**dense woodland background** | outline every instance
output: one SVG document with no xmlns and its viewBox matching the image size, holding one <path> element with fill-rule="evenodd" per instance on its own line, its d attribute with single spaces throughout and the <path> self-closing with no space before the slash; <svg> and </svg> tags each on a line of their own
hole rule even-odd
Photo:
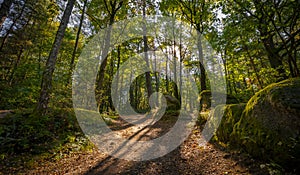
<svg viewBox="0 0 300 175">
<path fill-rule="evenodd" d="M 72 74 L 82 50 L 99 31 L 109 27 L 113 23 L 140 15 L 144 17 L 152 15 L 160 15 L 174 17 L 196 29 L 211 45 L 216 52 L 217 57 L 210 62 L 212 71 L 219 69 L 224 70 L 228 97 L 238 103 L 246 103 L 253 95 L 271 84 L 300 76 L 300 0 L 228 0 L 224 1 L 214 0 L 162 0 L 156 1 L 140 0 L 136 1 L 122 0 L 71 0 L 65 1 L 43 0 L 2 0 L 0 11 L 0 109 L 8 111 L 13 117 L 1 117 L 0 136 L 0 159 L 3 161 L 19 155 L 24 159 L 28 160 L 28 154 L 33 155 L 47 152 L 46 158 L 55 155 L 59 158 L 59 153 L 74 150 L 88 149 L 92 146 L 83 135 L 76 121 L 72 108 Z M 111 97 L 111 89 L 112 79 L 121 65 L 135 54 L 157 49 L 174 56 L 166 61 L 157 63 L 164 67 L 164 74 L 149 72 L 136 78 L 130 88 L 130 104 L 138 112 L 147 112 L 150 108 L 148 100 L 152 92 L 161 92 L 174 98 L 180 102 L 181 94 L 180 90 L 181 74 L 178 70 L 175 59 L 193 73 L 193 77 L 198 87 L 198 93 L 210 91 L 210 81 L 202 64 L 203 58 L 199 57 L 193 57 L 184 43 L 177 43 L 167 40 L 145 36 L 111 46 L 108 32 L 105 47 L 113 47 L 99 68 L 95 90 L 99 112 L 108 117 L 114 117 L 118 115 L 114 108 Z M 200 106 L 204 112 L 209 106 Z M 157 40 L 161 44 L 157 48 Z M 179 36 L 174 33 L 174 37 L 185 37 Z"/>
</svg>

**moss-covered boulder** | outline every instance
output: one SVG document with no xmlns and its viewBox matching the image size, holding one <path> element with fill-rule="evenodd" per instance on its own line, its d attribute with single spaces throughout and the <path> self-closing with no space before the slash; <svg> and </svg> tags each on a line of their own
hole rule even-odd
<svg viewBox="0 0 300 175">
<path fill-rule="evenodd" d="M 234 125 L 240 120 L 243 111 L 244 111 L 246 104 L 244 103 L 240 103 L 242 104 L 235 104 L 221 105 L 217 106 L 214 110 L 213 115 L 214 118 L 219 118 L 222 114 L 223 116 L 221 122 L 215 134 L 217 139 L 225 143 L 229 143 L 230 141 L 230 136 L 233 130 Z"/>
<path fill-rule="evenodd" d="M 165 110 L 170 111 L 176 111 L 180 109 L 180 103 L 178 99 L 170 95 L 164 95 L 165 98 L 167 103 L 167 109 Z"/>
<path fill-rule="evenodd" d="M 200 96 L 200 108 L 202 112 L 203 110 L 203 112 L 209 109 L 210 109 L 212 103 L 214 99 L 212 99 L 212 94 L 210 90 L 205 90 L 201 92 L 199 96 Z M 224 94 L 219 92 L 214 92 L 214 93 L 217 97 L 221 97 L 221 98 L 225 96 L 226 96 L 226 104 L 234 104 L 239 103 L 239 100 L 232 95 L 228 94 Z"/>
<path fill-rule="evenodd" d="M 235 126 L 231 138 L 235 143 L 243 147 L 248 152 L 255 156 L 265 159 L 269 159 L 285 167 L 296 168 L 300 163 L 300 94 L 300 79 L 296 78 L 283 81 L 278 83 L 272 84 L 255 94 L 248 102 L 240 120 Z"/>
</svg>

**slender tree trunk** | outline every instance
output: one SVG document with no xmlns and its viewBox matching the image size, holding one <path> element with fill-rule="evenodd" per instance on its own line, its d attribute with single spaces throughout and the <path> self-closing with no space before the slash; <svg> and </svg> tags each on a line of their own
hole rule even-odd
<svg viewBox="0 0 300 175">
<path fill-rule="evenodd" d="M 224 54 L 223 56 L 223 52 L 221 52 L 221 56 L 224 68 L 226 81 L 227 83 L 226 82 L 229 92 L 229 94 L 232 94 L 232 90 L 230 81 L 229 80 L 227 67 L 226 60 L 226 51 L 225 49 Z"/>
<path fill-rule="evenodd" d="M 56 34 L 55 40 L 50 51 L 48 59 L 46 63 L 46 67 L 43 73 L 40 95 L 37 106 L 36 111 L 42 115 L 44 115 L 47 111 L 49 101 L 51 92 L 52 92 L 52 81 L 53 73 L 55 69 L 56 61 L 57 57 L 67 26 L 75 1 L 76 0 L 69 0 L 68 2 L 61 21 L 60 25 Z"/>
<path fill-rule="evenodd" d="M 115 55 L 113 51 L 110 57 L 111 61 L 110 59 L 110 67 L 109 78 L 109 82 L 108 80 L 109 84 L 108 87 L 106 91 L 106 93 L 107 91 L 106 96 L 108 96 L 109 109 L 110 108 L 112 110 L 114 110 L 114 107 L 113 106 L 111 93 L 112 89 L 111 84 L 112 86 L 112 81 L 114 73 L 114 65 L 115 61 L 114 56 Z"/>
<path fill-rule="evenodd" d="M 107 58 L 110 45 L 111 32 L 112 28 L 111 25 L 107 28 L 107 30 L 106 35 L 103 48 L 102 47 L 103 51 L 102 49 L 101 59 L 103 59 L 103 61 L 101 62 L 98 78 L 98 85 L 97 89 L 100 90 L 102 89 L 103 85 L 105 69 L 107 65 Z M 111 24 L 114 22 L 114 17 L 111 17 Z"/>
<path fill-rule="evenodd" d="M 138 101 L 139 103 L 138 96 L 139 96 L 138 92 L 139 88 L 138 83 L 138 77 L 135 81 L 135 90 L 134 94 L 135 98 L 135 102 L 134 105 L 136 106 L 134 106 L 137 111 L 138 109 Z"/>
<path fill-rule="evenodd" d="M 262 37 L 265 39 L 262 39 L 264 46 L 267 52 L 269 61 L 272 68 L 276 70 L 278 73 L 279 80 L 288 78 L 287 77 L 285 71 L 283 67 L 283 65 L 282 61 L 280 57 L 276 51 L 272 37 L 273 36 L 266 36 L 263 32 Z"/>
<path fill-rule="evenodd" d="M 288 63 L 290 71 L 290 75 L 293 77 L 295 77 L 295 73 L 293 69 L 292 62 L 289 58 L 288 60 Z"/>
<path fill-rule="evenodd" d="M 293 49 L 290 49 L 294 51 L 293 56 L 292 62 L 294 66 L 294 71 L 295 77 L 299 77 L 300 75 L 300 71 L 297 64 L 297 47 L 295 45 L 295 40 L 294 37 L 291 41 L 291 46 L 292 44 L 291 48 Z"/>
<path fill-rule="evenodd" d="M 42 58 L 42 48 L 43 47 L 39 46 L 38 53 L 38 78 L 40 81 L 41 76 L 40 72 L 41 74 L 41 68 L 42 60 L 41 62 Z"/>
<path fill-rule="evenodd" d="M 119 95 L 119 105 L 122 104 L 123 104 L 122 95 L 123 95 L 121 89 L 122 91 L 124 79 L 124 75 L 121 75 L 120 86 L 120 88 L 118 89 L 120 89 L 118 93 Z"/>
<path fill-rule="evenodd" d="M 233 73 L 231 73 L 231 77 L 233 82 L 233 89 L 236 95 L 238 94 L 237 89 L 237 83 L 240 83 L 235 81 L 235 76 L 234 78 Z M 239 88 L 241 88 L 240 86 Z"/>
<path fill-rule="evenodd" d="M 179 58 L 180 62 L 179 67 L 179 100 L 181 104 L 182 102 L 181 103 L 182 89 L 182 68 L 183 60 L 182 45 L 182 32 L 180 32 L 180 37 L 179 50 L 180 54 L 179 52 Z"/>
<path fill-rule="evenodd" d="M 154 72 L 155 80 L 155 86 L 156 84 L 155 88 L 156 92 L 159 92 L 159 88 L 160 84 L 159 79 L 159 74 L 158 72 Z M 154 52 L 154 69 L 157 70 L 157 59 L 156 52 Z M 155 104 L 157 108 L 158 104 L 159 106 L 159 96 L 157 96 Z"/>
<path fill-rule="evenodd" d="M 77 49 L 80 37 L 80 35 L 81 31 L 84 18 L 85 11 L 87 3 L 87 0 L 84 0 L 83 8 L 82 13 L 80 19 L 78 30 L 76 36 L 76 38 L 74 48 L 72 54 L 72 56 L 69 71 L 70 78 L 67 81 L 67 85 L 69 84 L 73 69 L 74 69 L 74 65 Z"/>
<path fill-rule="evenodd" d="M 173 85 L 174 93 L 174 97 L 177 99 L 179 99 L 178 89 L 177 82 L 178 82 L 177 79 L 177 62 L 176 47 L 176 41 L 175 43 L 176 35 L 174 27 L 172 30 L 173 40 L 173 66 L 174 70 L 173 68 L 174 79 L 174 83 L 172 83 Z M 175 21 L 176 20 L 172 20 L 172 25 L 175 26 Z M 172 17 L 175 19 L 176 15 L 173 13 L 172 12 Z"/>
<path fill-rule="evenodd" d="M 129 94 L 130 92 L 129 97 L 131 99 L 129 99 L 131 106 L 135 108 L 136 106 L 136 100 L 134 96 L 134 89 L 132 85 L 129 90 Z M 132 81 L 133 77 L 133 73 L 134 72 L 130 71 L 130 83 Z M 131 66 L 132 68 L 132 65 Z"/>
<path fill-rule="evenodd" d="M 22 16 L 24 12 L 26 5 L 27 4 L 24 4 L 20 12 L 17 17 L 13 20 L 13 22 L 10 26 L 5 35 L 1 43 L 0 50 L 1 52 L 7 39 L 10 34 L 11 34 L 12 30 L 16 23 Z M 1 27 L 1 23 L 0 25 Z"/>
<path fill-rule="evenodd" d="M 205 69 L 203 65 L 204 64 L 203 60 L 204 62 L 203 56 L 204 58 L 203 51 L 201 37 L 200 33 L 197 33 L 198 37 L 197 41 L 197 45 L 199 57 L 199 61 L 200 75 L 200 81 L 201 91 L 205 90 L 207 89 L 206 82 L 206 76 Z"/>
<path fill-rule="evenodd" d="M 14 78 L 17 69 L 21 61 L 22 56 L 24 52 L 25 51 L 27 50 L 27 54 L 25 55 L 28 55 L 24 58 L 28 58 L 29 53 L 30 51 L 28 50 L 30 49 L 25 49 L 23 43 L 20 47 L 20 49 L 17 55 L 17 59 L 13 67 L 12 71 L 10 75 L 9 82 L 10 85 L 12 85 L 15 77 Z M 19 15 L 12 25 L 11 26 L 5 37 L 7 37 L 10 33 L 12 29 L 12 28 L 15 24 L 16 21 L 21 17 L 23 13 L 25 8 L 25 4 L 24 4 L 20 13 L 19 14 Z M 35 21 L 33 21 L 31 28 L 32 29 L 33 29 L 35 25 Z M 32 34 L 31 32 L 28 38 L 32 38 Z M 26 23 L 26 26 L 30 20 L 30 18 L 29 18 Z M 3 46 L 4 45 L 1 45 L 1 50 Z M 21 77 L 17 77 L 20 79 L 20 78 L 22 79 Z M 34 42 L 34 38 L 32 41 Z"/>
<path fill-rule="evenodd" d="M 148 42 L 147 44 L 148 39 L 146 35 L 147 35 L 146 22 L 146 0 L 143 0 L 143 22 L 144 20 L 143 29 L 143 33 L 144 49 L 144 54 L 147 67 L 150 67 L 149 63 L 148 52 Z M 152 93 L 152 86 L 150 72 L 146 72 L 145 74 L 146 78 L 146 85 L 148 97 L 149 99 Z"/>
<path fill-rule="evenodd" d="M 166 65 L 165 69 L 166 73 L 165 77 L 166 81 L 165 79 L 166 83 L 165 87 L 166 85 L 166 92 L 169 93 L 169 86 L 168 73 L 168 66 L 169 62 L 168 64 L 169 59 L 167 55 L 166 57 Z"/>
<path fill-rule="evenodd" d="M 259 18 L 259 22 L 258 31 L 260 32 L 260 36 L 268 56 L 268 59 L 272 68 L 276 70 L 278 74 L 277 77 L 277 81 L 279 81 L 287 78 L 283 65 L 281 56 L 279 55 L 278 50 L 275 46 L 273 38 L 274 34 L 271 32 L 270 32 L 268 28 L 269 24 L 270 21 L 266 18 L 268 16 L 266 16 L 260 3 L 262 1 L 253 1 L 255 8 L 256 11 L 264 16 L 262 16 Z"/>
<path fill-rule="evenodd" d="M 117 70 L 116 77 L 116 82 L 117 80 L 116 87 L 114 89 L 115 92 L 114 93 L 117 98 L 118 98 L 118 102 L 116 108 L 119 109 L 120 100 L 119 96 L 120 97 L 119 82 L 119 70 L 120 64 L 121 54 L 121 50 L 119 45 L 117 48 L 117 59 L 118 57 L 117 64 L 117 68 L 116 72 Z"/>
<path fill-rule="evenodd" d="M 103 0 L 106 5 L 106 9 L 110 16 L 109 21 L 109 25 L 106 31 L 105 41 L 104 41 L 102 50 L 101 59 L 103 59 L 101 63 L 97 81 L 98 83 L 97 90 L 101 90 L 103 86 L 104 75 L 106 66 L 107 66 L 107 55 L 109 50 L 111 37 L 112 26 L 115 21 L 115 17 L 119 9 L 122 7 L 123 1 L 119 1 L 119 3 L 117 3 L 117 0 L 111 1 L 109 3 L 111 7 L 111 11 L 107 6 L 108 4 L 107 0 Z"/>
<path fill-rule="evenodd" d="M 277 33 L 283 44 L 284 48 L 285 49 L 288 56 L 288 59 L 292 61 L 295 66 L 294 69 L 295 70 L 291 72 L 293 76 L 294 73 L 294 76 L 298 76 L 296 75 L 299 74 L 299 71 L 297 67 L 297 64 L 294 64 L 296 59 L 296 57 L 293 57 L 292 51 L 294 44 L 294 37 L 289 34 L 289 37 L 292 37 L 291 42 L 291 50 L 288 49 L 288 46 L 285 40 L 282 36 L 276 25 L 274 20 L 271 20 L 272 23 L 274 28 Z"/>
<path fill-rule="evenodd" d="M 12 85 L 15 73 L 18 67 L 21 60 L 21 56 L 22 56 L 24 50 L 23 46 L 21 46 L 20 51 L 19 51 L 17 60 L 14 65 L 12 72 L 9 79 L 9 84 Z"/>
<path fill-rule="evenodd" d="M 260 77 L 258 73 L 258 71 L 254 63 L 253 57 L 251 55 L 247 46 L 245 46 L 246 52 L 250 60 L 250 63 L 253 70 L 255 74 L 258 81 L 259 87 L 261 90 L 263 87 L 263 85 Z"/>
<path fill-rule="evenodd" d="M 278 73 L 278 77 L 281 78 L 286 79 L 287 77 L 285 71 L 283 67 L 283 64 L 280 58 L 277 54 L 275 54 L 272 48 L 269 48 L 269 46 L 266 46 L 266 50 L 268 51 L 268 57 L 271 67 L 277 71 Z"/>
<path fill-rule="evenodd" d="M 241 87 L 239 84 L 239 82 L 236 82 L 234 74 L 234 72 L 230 70 L 228 70 L 228 78 L 232 80 L 232 84 L 231 84 L 233 88 L 234 93 L 237 95 L 238 93 L 237 92 L 237 86 L 239 86 L 238 88 L 242 88 Z M 233 61 L 230 63 L 233 65 L 238 63 L 233 62 L 235 61 L 232 57 L 231 55 L 231 58 L 228 59 Z"/>
<path fill-rule="evenodd" d="M 97 86 L 96 88 L 99 94 L 98 97 L 100 97 L 96 100 L 99 102 L 98 107 L 98 109 L 103 109 L 101 106 L 103 102 L 102 98 L 104 94 L 104 91 L 102 91 L 103 83 L 104 85 L 104 80 L 105 70 L 107 66 L 107 63 L 108 53 L 111 41 L 111 37 L 112 25 L 114 23 L 115 19 L 115 13 L 113 14 L 111 14 L 110 19 L 109 25 L 105 32 L 105 36 L 101 50 L 101 57 L 102 61 L 100 67 L 99 73 L 98 75 Z"/>
<path fill-rule="evenodd" d="M 177 82 L 178 82 L 177 79 L 177 59 L 176 52 L 175 43 L 176 45 L 175 40 L 175 32 L 174 34 L 174 38 L 173 49 L 173 53 L 174 69 L 174 81 L 173 85 L 174 83 L 173 89 L 174 87 L 174 97 L 177 99 L 179 99 Z"/>
</svg>

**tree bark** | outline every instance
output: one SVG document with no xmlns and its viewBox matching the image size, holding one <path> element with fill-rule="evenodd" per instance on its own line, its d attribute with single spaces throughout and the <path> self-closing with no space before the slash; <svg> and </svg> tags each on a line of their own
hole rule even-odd
<svg viewBox="0 0 300 175">
<path fill-rule="evenodd" d="M 198 37 L 197 44 L 199 61 L 200 75 L 200 81 L 201 91 L 205 90 L 207 89 L 206 82 L 206 78 L 205 69 L 203 65 L 204 64 L 203 61 L 204 61 L 203 56 L 204 58 L 203 51 L 201 37 L 200 33 L 199 32 L 197 33 Z"/>
<path fill-rule="evenodd" d="M 168 55 L 166 57 L 166 62 L 165 73 L 166 71 L 165 79 L 166 83 L 165 81 L 166 91 L 168 94 L 169 92 L 169 86 L 168 71 L 168 66 L 169 62 L 168 64 L 169 60 Z M 167 52 L 169 52 L 168 49 Z"/>
<path fill-rule="evenodd" d="M 252 68 L 254 72 L 258 82 L 259 88 L 259 89 L 263 89 L 263 84 L 261 80 L 261 78 L 259 74 L 259 71 L 258 71 L 254 62 L 254 59 L 251 55 L 248 47 L 246 46 L 248 45 L 245 45 L 245 49 L 248 56 L 250 60 L 249 59 Z"/>
<path fill-rule="evenodd" d="M 148 50 L 148 45 L 147 41 L 148 41 L 146 34 L 147 34 L 146 27 L 146 17 L 145 19 L 146 15 L 146 0 L 143 0 L 143 22 L 144 20 L 143 28 L 143 32 L 144 36 L 143 34 L 144 48 L 144 54 L 147 67 L 149 67 L 149 63 L 148 52 L 147 54 Z M 150 72 L 146 72 L 145 74 L 146 78 L 146 85 L 148 97 L 149 99 L 152 93 L 152 86 Z"/>
<path fill-rule="evenodd" d="M 115 18 L 118 11 L 122 7 L 123 3 L 123 1 L 120 1 L 118 4 L 117 1 L 118 0 L 112 1 L 109 3 L 111 6 L 111 10 L 109 10 L 107 0 L 104 1 L 106 8 L 107 12 L 110 16 L 109 17 L 109 25 L 107 29 L 106 30 L 106 34 L 104 44 L 102 50 L 101 59 L 103 59 L 101 63 L 97 81 L 97 88 L 98 92 L 101 92 L 103 85 L 105 71 L 107 64 L 107 55 L 109 50 L 111 39 L 111 35 L 112 25 L 115 21 Z M 99 97 L 103 96 L 100 94 Z M 100 100 L 98 99 L 97 99 L 98 101 Z M 101 105 L 100 103 L 99 105 Z"/>
<path fill-rule="evenodd" d="M 116 82 L 117 80 L 116 87 L 114 89 L 114 93 L 118 99 L 118 102 L 116 108 L 119 109 L 120 101 L 121 100 L 120 97 L 119 82 L 119 78 L 120 78 L 119 74 L 119 70 L 121 58 L 121 51 L 120 44 L 117 48 L 117 59 L 118 57 L 117 64 L 117 68 L 116 72 L 117 70 L 116 77 Z"/>
<path fill-rule="evenodd" d="M 46 114 L 50 97 L 50 95 L 52 91 L 52 81 L 53 73 L 55 69 L 56 61 L 57 57 L 67 26 L 75 1 L 76 0 L 69 0 L 67 4 L 66 8 L 62 17 L 60 25 L 56 34 L 55 40 L 53 44 L 46 63 L 46 67 L 43 73 L 40 95 L 37 106 L 36 111 L 37 112 L 42 115 Z"/>
<path fill-rule="evenodd" d="M 267 52 L 269 62 L 270 62 L 271 67 L 277 71 L 278 73 L 279 81 L 283 79 L 281 78 L 286 79 L 287 77 L 285 71 L 283 67 L 283 65 L 282 61 L 280 57 L 276 52 L 276 50 L 274 46 L 274 42 L 273 41 L 272 36 L 270 36 L 266 39 L 264 39 L 262 40 L 265 48 Z"/>
<path fill-rule="evenodd" d="M 176 99 L 179 99 L 178 89 L 177 82 L 178 84 L 177 77 L 177 62 L 176 47 L 175 36 L 175 32 L 173 28 L 173 34 L 174 38 L 173 45 L 173 53 L 174 69 L 174 73 L 173 71 L 174 77 L 174 81 L 173 85 L 174 91 L 174 95 Z"/>
<path fill-rule="evenodd" d="M 76 36 L 76 39 L 73 51 L 71 60 L 69 73 L 70 77 L 67 82 L 67 86 L 69 84 L 73 69 L 74 69 L 74 65 L 76 53 L 80 37 L 80 35 L 81 31 L 84 18 L 85 11 L 87 3 L 87 0 L 84 0 L 83 8 L 82 13 L 80 19 L 80 21 L 78 29 Z"/>
<path fill-rule="evenodd" d="M 14 28 L 18 20 L 20 20 L 20 19 L 22 16 L 24 12 L 26 5 L 27 4 L 24 4 L 20 12 L 16 18 L 14 20 L 13 18 L 13 23 L 11 24 L 4 37 L 1 43 L 0 49 L 0 53 L 1 52 L 3 48 L 5 43 L 13 30 L 13 26 Z M 2 26 L 2 22 L 0 25 L 1 26 Z M 2 6 L 1 7 L 2 9 Z"/>
</svg>

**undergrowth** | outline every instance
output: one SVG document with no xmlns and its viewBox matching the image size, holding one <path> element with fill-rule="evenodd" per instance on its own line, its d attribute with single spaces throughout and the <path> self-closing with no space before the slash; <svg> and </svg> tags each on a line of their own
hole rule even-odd
<svg viewBox="0 0 300 175">
<path fill-rule="evenodd" d="M 51 113 L 45 116 L 41 116 L 33 115 L 31 109 L 21 110 L 17 110 L 3 118 L 0 119 L 0 164 L 4 166 L 19 166 L 20 162 L 26 163 L 22 166 L 28 166 L 30 167 L 35 160 L 50 159 L 58 160 L 68 154 L 79 151 L 87 151 L 92 149 L 93 145 L 83 134 L 78 124 L 73 110 L 68 108 L 63 109 L 51 109 Z"/>
</svg>

